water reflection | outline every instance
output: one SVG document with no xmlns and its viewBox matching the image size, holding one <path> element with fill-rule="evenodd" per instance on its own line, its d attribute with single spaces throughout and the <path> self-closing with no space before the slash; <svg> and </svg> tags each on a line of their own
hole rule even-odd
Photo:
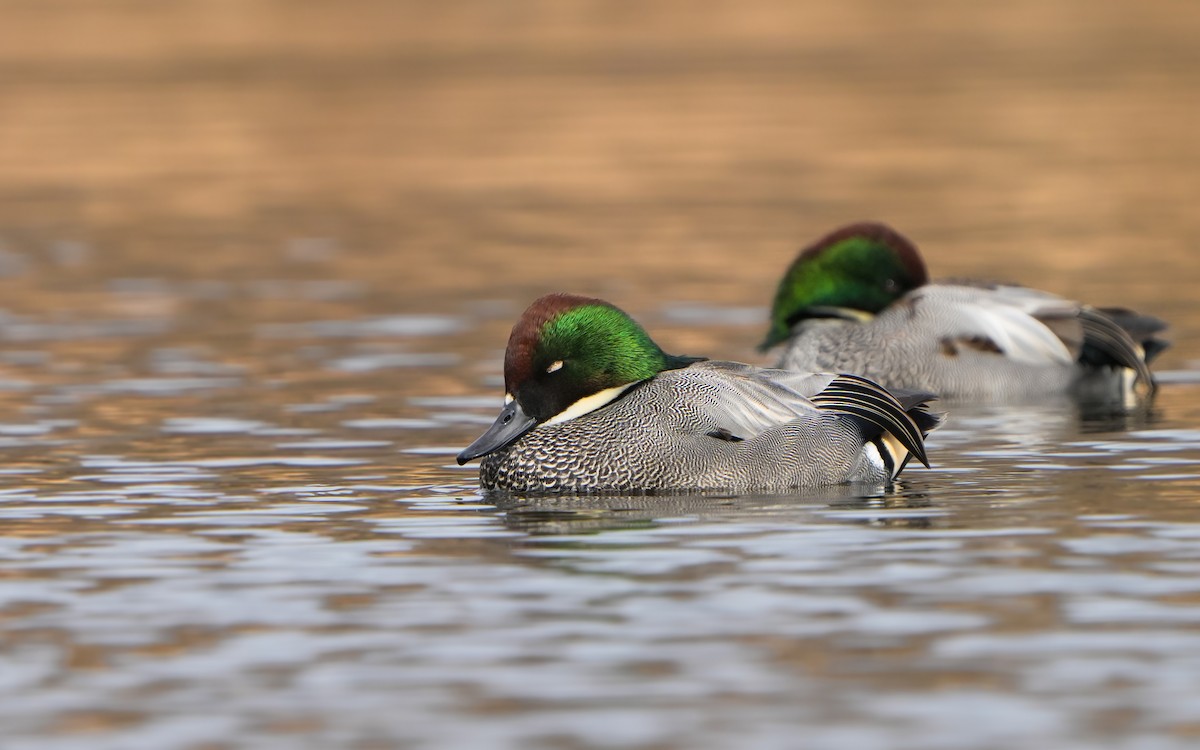
<svg viewBox="0 0 1200 750">
<path fill-rule="evenodd" d="M 261 456 L 190 457 L 195 445 L 156 461 L 131 454 L 85 456 L 55 484 L 41 474 L 6 474 L 0 504 L 9 525 L 0 545 L 9 575 L 0 591 L 10 656 L 0 714 L 17 739 L 48 735 L 65 748 L 79 741 L 74 722 L 87 722 L 89 746 L 150 747 L 153 743 L 294 742 L 293 726 L 310 738 L 370 737 L 387 710 L 387 736 L 466 743 L 489 740 L 535 744 L 560 735 L 584 743 L 686 743 L 702 747 L 746 737 L 770 747 L 800 720 L 822 744 L 958 743 L 1092 742 L 1098 714 L 1113 704 L 1129 707 L 1150 727 L 1184 726 L 1184 711 L 1160 698 L 1193 687 L 1194 666 L 1185 658 L 1198 584 L 1194 524 L 1172 516 L 1174 499 L 1149 480 L 1135 503 L 1092 497 L 1069 478 L 1095 483 L 1097 458 L 1120 454 L 1134 476 L 1153 477 L 1165 452 L 1200 456 L 1197 431 L 1167 419 L 1153 428 L 1092 436 L 1079 432 L 1077 413 L 991 409 L 959 415 L 939 446 L 937 466 L 889 489 L 835 488 L 793 496 L 484 498 L 469 473 L 448 466 L 449 448 L 408 451 L 402 471 L 362 430 L 446 434 L 427 425 L 441 409 L 491 410 L 490 402 L 422 399 L 415 427 L 387 422 L 347 427 L 377 405 L 372 399 L 341 399 L 342 410 L 306 413 L 322 443 L 281 448 L 270 421 L 169 417 L 162 431 L 192 442 L 241 435 Z M 190 718 L 198 706 L 216 706 L 223 720 L 193 724 Z M 56 429 L 18 430 L 30 441 L 48 440 Z M 312 713 L 317 704 L 339 707 L 335 715 Z M 762 721 L 787 705 L 787 719 Z"/>
<path fill-rule="evenodd" d="M 901 481 L 893 487 L 852 485 L 806 490 L 802 493 L 778 495 L 732 495 L 716 493 L 687 494 L 548 496 L 486 493 L 483 498 L 502 512 L 505 525 L 530 535 L 595 533 L 632 528 L 645 529 L 668 523 L 718 522 L 759 523 L 808 523 L 815 517 L 830 517 L 882 525 L 920 525 L 941 513 L 930 504 L 928 496 L 911 490 Z"/>
<path fill-rule="evenodd" d="M 1170 743 L 1189 726 L 1198 670 L 1188 657 L 1200 593 L 1195 498 L 1200 495 L 1200 388 L 1170 373 L 1152 412 L 1097 415 L 1070 403 L 972 408 L 950 404 L 951 420 L 929 442 L 934 469 L 914 468 L 892 487 L 836 487 L 787 496 L 510 497 L 480 494 L 474 473 L 451 458 L 495 409 L 491 396 L 445 395 L 444 379 L 397 383 L 387 372 L 339 370 L 337 349 L 324 350 L 320 378 L 260 375 L 261 360 L 171 343 L 149 349 L 145 362 L 168 369 L 138 387 L 88 389 L 93 370 L 33 383 L 32 396 L 79 392 L 84 401 L 0 425 L 10 460 L 0 474 L 1 650 L 0 717 L 16 747 L 294 746 L 297 739 L 523 745 L 787 746 L 800 724 L 819 747 L 985 747 L 1046 742 L 1082 749 L 1133 725 Z M 284 340 L 297 350 L 327 338 L 318 327 Z M 142 381 L 136 372 L 109 372 L 108 382 Z M 491 390 L 487 362 L 476 394 Z M 424 335 L 399 335 L 406 346 Z"/>
</svg>

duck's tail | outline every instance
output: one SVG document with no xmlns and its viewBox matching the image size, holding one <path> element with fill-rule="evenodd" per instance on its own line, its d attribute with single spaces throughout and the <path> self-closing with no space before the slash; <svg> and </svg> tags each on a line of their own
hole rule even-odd
<svg viewBox="0 0 1200 750">
<path fill-rule="evenodd" d="M 877 449 L 891 478 L 894 479 L 913 456 L 928 469 L 929 464 L 924 445 L 925 436 L 943 423 L 946 415 L 929 411 L 926 404 L 937 397 L 931 394 L 909 391 L 890 391 L 867 379 L 856 375 L 842 374 L 834 378 L 825 389 L 809 399 L 821 409 L 851 416 L 863 425 L 865 436 Z"/>
<path fill-rule="evenodd" d="M 1079 318 L 1085 335 L 1078 362 L 1089 367 L 1125 368 L 1134 374 L 1132 388 L 1149 396 L 1156 390 L 1156 384 L 1147 365 L 1170 344 L 1154 335 L 1166 329 L 1166 324 L 1158 318 L 1140 314 L 1124 308 L 1095 308 L 1085 307 L 1080 312 Z"/>
</svg>

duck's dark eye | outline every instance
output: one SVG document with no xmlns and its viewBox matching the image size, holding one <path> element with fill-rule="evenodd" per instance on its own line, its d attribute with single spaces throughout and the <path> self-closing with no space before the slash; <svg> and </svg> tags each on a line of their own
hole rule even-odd
<svg viewBox="0 0 1200 750">
<path fill-rule="evenodd" d="M 893 292 L 897 290 L 899 285 L 894 279 L 888 278 L 884 283 L 884 289 L 889 292 Z"/>
</svg>

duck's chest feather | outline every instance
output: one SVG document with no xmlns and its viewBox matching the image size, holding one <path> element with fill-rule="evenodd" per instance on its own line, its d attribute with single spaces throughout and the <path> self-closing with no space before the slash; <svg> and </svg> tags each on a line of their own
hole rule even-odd
<svg viewBox="0 0 1200 750">
<path fill-rule="evenodd" d="M 719 425 L 680 393 L 666 386 L 663 378 L 655 378 L 636 387 L 616 401 L 596 411 L 556 424 L 539 426 L 503 450 L 486 457 L 481 464 L 481 482 L 484 487 L 529 491 L 638 490 L 681 486 L 686 478 L 698 478 L 732 443 L 711 438 L 700 439 L 707 431 L 717 430 Z"/>
</svg>

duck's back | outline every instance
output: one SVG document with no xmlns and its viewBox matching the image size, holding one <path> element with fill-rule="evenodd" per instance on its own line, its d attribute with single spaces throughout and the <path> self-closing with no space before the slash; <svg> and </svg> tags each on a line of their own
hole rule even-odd
<svg viewBox="0 0 1200 750">
<path fill-rule="evenodd" d="M 1046 292 L 1016 286 L 953 284 L 926 285 L 908 294 L 870 320 L 862 322 L 839 319 L 812 319 L 799 323 L 787 344 L 778 366 L 797 370 L 832 369 L 856 372 L 892 388 L 927 389 L 945 398 L 1003 401 L 1021 397 L 1066 393 L 1090 368 L 1082 363 L 1099 327 L 1104 337 L 1124 337 L 1122 346 L 1135 346 L 1103 313 Z M 1140 357 L 1145 354 L 1127 353 L 1124 358 Z M 1139 321 L 1154 320 L 1136 315 Z"/>
</svg>

